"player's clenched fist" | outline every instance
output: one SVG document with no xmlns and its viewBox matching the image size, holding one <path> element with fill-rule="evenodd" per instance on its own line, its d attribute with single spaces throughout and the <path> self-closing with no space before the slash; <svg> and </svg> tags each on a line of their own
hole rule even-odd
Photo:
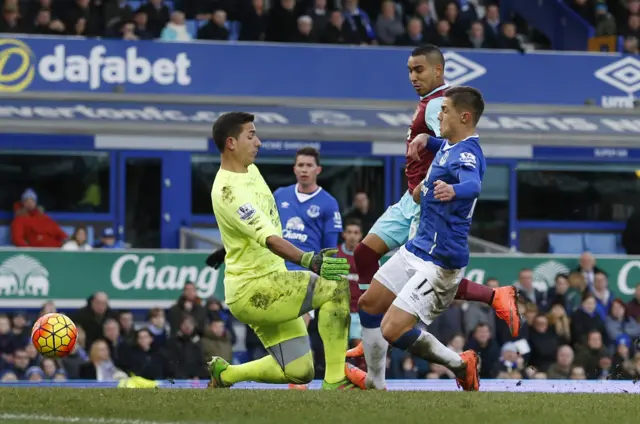
<svg viewBox="0 0 640 424">
<path fill-rule="evenodd" d="M 330 280 L 339 280 L 349 274 L 350 266 L 345 258 L 337 258 L 331 257 L 337 253 L 337 249 L 322 249 L 319 254 L 314 254 L 314 252 L 307 252 L 303 254 L 300 264 L 323 278 Z"/>
<path fill-rule="evenodd" d="M 438 180 L 433 183 L 434 187 L 434 198 L 443 201 L 449 201 L 453 199 L 456 194 L 454 188 L 450 185 L 440 180 Z"/>
</svg>

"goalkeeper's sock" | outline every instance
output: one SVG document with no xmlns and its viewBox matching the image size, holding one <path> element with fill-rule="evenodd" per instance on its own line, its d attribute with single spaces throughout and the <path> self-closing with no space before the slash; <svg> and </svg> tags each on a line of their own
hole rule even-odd
<svg viewBox="0 0 640 424">
<path fill-rule="evenodd" d="M 348 343 L 348 334 L 350 322 L 349 301 L 349 289 L 348 284 L 345 280 L 340 283 L 341 285 L 338 293 L 329 301 L 320 306 L 318 316 L 318 330 L 324 345 L 325 359 L 325 376 L 324 381 L 330 384 L 337 383 L 345 379 L 345 354 Z"/>
<path fill-rule="evenodd" d="M 292 361 L 285 366 L 283 370 L 279 363 L 270 355 L 264 357 L 260 359 L 239 365 L 231 365 L 219 375 L 225 384 L 230 385 L 241 382 L 250 381 L 275 384 L 283 384 L 290 383 L 299 384 L 306 383 L 313 378 L 314 371 L 312 353 L 310 352 Z"/>
<path fill-rule="evenodd" d="M 388 343 L 383 337 L 380 326 L 383 315 L 372 315 L 360 309 L 359 313 L 362 329 L 362 340 L 365 358 L 367 365 L 367 380 L 372 384 L 374 389 L 383 390 L 386 385 L 386 362 L 388 347 Z"/>
</svg>

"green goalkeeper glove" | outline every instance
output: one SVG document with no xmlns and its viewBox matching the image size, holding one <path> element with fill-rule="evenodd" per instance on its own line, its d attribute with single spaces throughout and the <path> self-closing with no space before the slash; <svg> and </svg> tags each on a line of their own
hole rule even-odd
<svg viewBox="0 0 640 424">
<path fill-rule="evenodd" d="M 307 252 L 303 254 L 300 265 L 308 269 L 323 278 L 330 280 L 341 280 L 345 276 L 349 274 L 350 268 L 346 258 L 332 258 L 338 251 L 337 249 L 328 249 L 322 249 L 318 255 L 313 252 Z"/>
</svg>

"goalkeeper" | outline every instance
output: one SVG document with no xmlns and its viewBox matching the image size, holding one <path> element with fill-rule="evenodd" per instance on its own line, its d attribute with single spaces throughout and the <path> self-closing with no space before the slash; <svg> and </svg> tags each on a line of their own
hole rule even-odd
<svg viewBox="0 0 640 424">
<path fill-rule="evenodd" d="M 212 203 L 226 252 L 225 301 L 235 317 L 252 328 L 270 354 L 264 358 L 240 365 L 231 365 L 221 357 L 213 357 L 210 364 L 211 387 L 227 387 L 242 381 L 303 384 L 310 382 L 314 375 L 313 359 L 306 327 L 302 316 L 312 310 L 319 309 L 319 332 L 324 344 L 326 365 L 323 389 L 345 390 L 357 388 L 345 376 L 345 355 L 349 325 L 349 288 L 347 280 L 342 277 L 350 272 L 346 259 L 332 258 L 336 250 L 325 250 L 318 254 L 302 251 L 282 238 L 281 225 L 274 197 L 254 163 L 261 142 L 256 134 L 253 115 L 241 112 L 232 112 L 220 116 L 213 126 L 213 139 L 221 154 L 221 164 L 212 188 Z M 311 271 L 286 271 L 285 260 L 298 264 Z"/>
</svg>

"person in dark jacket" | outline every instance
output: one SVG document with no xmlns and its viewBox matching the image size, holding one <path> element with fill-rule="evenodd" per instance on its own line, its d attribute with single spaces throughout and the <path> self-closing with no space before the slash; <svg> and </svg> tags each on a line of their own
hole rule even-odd
<svg viewBox="0 0 640 424">
<path fill-rule="evenodd" d="M 229 40 L 230 31 L 227 28 L 227 15 L 225 11 L 221 10 L 217 10 L 212 15 L 210 21 L 199 29 L 197 33 L 197 38 L 203 40 Z"/>
<path fill-rule="evenodd" d="M 481 323 L 476 327 L 466 345 L 464 350 L 472 349 L 476 351 L 481 358 L 480 378 L 492 378 L 492 372 L 495 368 L 495 364 L 499 361 L 500 355 L 500 348 L 492 336 L 490 328 L 487 324 Z"/>
<path fill-rule="evenodd" d="M 207 368 L 201 343 L 200 336 L 195 333 L 195 324 L 193 316 L 184 314 L 180 321 L 176 335 L 168 340 L 163 350 L 163 354 L 166 372 L 166 377 L 177 379 L 206 379 L 210 378 L 209 372 Z"/>
<path fill-rule="evenodd" d="M 193 319 L 195 324 L 195 330 L 197 334 L 202 335 L 206 324 L 206 318 L 207 314 L 206 309 L 202 306 L 197 294 L 196 285 L 192 282 L 188 282 L 184 284 L 183 293 L 178 300 L 179 301 L 169 309 L 168 316 L 169 323 L 172 335 L 175 335 L 178 331 L 184 314 L 190 315 Z"/>
<path fill-rule="evenodd" d="M 546 372 L 550 365 L 555 361 L 558 344 L 557 336 L 552 328 L 549 328 L 548 318 L 544 315 L 540 314 L 535 319 L 529 335 L 529 344 L 531 348 L 531 353 L 529 361 L 530 365 L 536 368 L 537 371 Z"/>
<path fill-rule="evenodd" d="M 152 380 L 164 379 L 165 375 L 164 362 L 159 353 L 152 350 L 153 337 L 147 329 L 141 329 L 136 332 L 136 343 L 128 349 L 127 354 L 121 359 L 120 363 L 123 371 L 141 377 Z"/>
<path fill-rule="evenodd" d="M 86 335 L 86 346 L 91 346 L 94 341 L 103 337 L 103 325 L 107 319 L 116 319 L 116 313 L 109 308 L 107 294 L 103 292 L 97 292 L 88 298 L 86 306 L 78 310 L 71 318 L 75 324 L 84 328 Z"/>
<path fill-rule="evenodd" d="M 590 292 L 586 292 L 583 296 L 583 299 L 580 308 L 574 312 L 571 318 L 571 329 L 572 343 L 574 348 L 578 353 L 580 345 L 584 345 L 588 334 L 593 331 L 598 331 L 602 336 L 603 340 L 607 339 L 606 331 L 604 322 L 596 310 L 597 305 L 595 297 Z"/>
<path fill-rule="evenodd" d="M 215 317 L 206 328 L 203 336 L 202 343 L 205 361 L 209 361 L 212 356 L 219 356 L 231 362 L 233 358 L 232 351 L 232 345 L 230 336 L 225 327 L 224 321 L 219 317 Z"/>
</svg>

